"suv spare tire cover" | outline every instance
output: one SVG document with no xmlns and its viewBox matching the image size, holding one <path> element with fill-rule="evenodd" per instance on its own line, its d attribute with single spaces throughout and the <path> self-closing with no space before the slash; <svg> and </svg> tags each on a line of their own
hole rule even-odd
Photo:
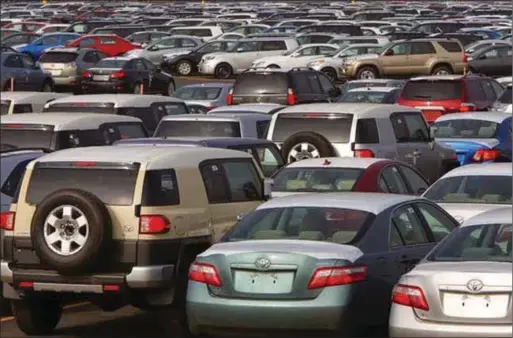
<svg viewBox="0 0 513 338">
<path fill-rule="evenodd" d="M 100 258 L 105 252 L 112 239 L 112 225 L 108 210 L 104 204 L 99 198 L 87 191 L 76 189 L 62 189 L 54 192 L 45 197 L 37 206 L 31 224 L 31 238 L 33 248 L 41 261 L 53 267 L 62 274 L 73 274 L 87 272 L 94 269 Z"/>
<path fill-rule="evenodd" d="M 300 132 L 292 135 L 284 141 L 281 148 L 282 154 L 288 163 L 304 159 L 324 157 L 332 157 L 336 155 L 331 144 L 324 136 L 313 132 Z"/>
</svg>

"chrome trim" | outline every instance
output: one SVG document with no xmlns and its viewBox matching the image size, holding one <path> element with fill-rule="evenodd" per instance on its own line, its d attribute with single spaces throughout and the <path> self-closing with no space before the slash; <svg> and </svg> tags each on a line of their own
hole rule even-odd
<svg viewBox="0 0 513 338">
<path fill-rule="evenodd" d="M 126 276 L 126 281 L 127 285 L 131 288 L 150 288 L 164 286 L 169 283 L 173 280 L 175 265 L 159 265 L 157 266 L 139 266 L 133 267 L 131 272 Z"/>
<path fill-rule="evenodd" d="M 9 262 L 2 260 L 0 262 L 0 280 L 5 283 L 13 283 L 13 272 L 10 268 L 9 266 Z"/>
</svg>

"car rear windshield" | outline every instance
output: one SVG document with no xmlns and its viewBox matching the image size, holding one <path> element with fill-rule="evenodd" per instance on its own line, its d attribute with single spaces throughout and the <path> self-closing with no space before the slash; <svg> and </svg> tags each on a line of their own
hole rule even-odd
<svg viewBox="0 0 513 338">
<path fill-rule="evenodd" d="M 467 261 L 484 261 L 507 262 L 512 262 L 512 223 L 507 224 L 487 224 L 459 227 L 446 238 L 427 258 L 428 261 L 454 262 Z"/>
<path fill-rule="evenodd" d="M 272 136 L 272 140 L 276 142 L 282 142 L 294 134 L 299 132 L 306 131 L 319 134 L 325 137 L 328 141 L 336 143 L 345 143 L 349 142 L 350 136 L 350 132 L 353 119 L 353 114 L 336 114 L 334 119 L 330 114 L 316 113 L 303 113 L 301 114 L 280 114 L 276 120 Z"/>
<path fill-rule="evenodd" d="M 105 59 L 104 59 L 100 61 L 95 65 L 94 64 L 94 68 L 109 68 L 116 69 L 123 68 L 123 66 L 128 62 L 125 60 Z"/>
<path fill-rule="evenodd" d="M 384 99 L 388 92 L 370 91 L 356 91 L 354 92 L 348 92 L 343 95 L 339 102 L 360 103 L 382 103 Z"/>
<path fill-rule="evenodd" d="M 289 239 L 332 242 L 339 244 L 351 244 L 365 232 L 369 223 L 374 219 L 374 214 L 359 210 L 323 207 L 302 207 L 269 208 L 257 210 L 246 216 L 237 224 L 222 238 L 221 242 L 227 242 L 245 240 Z"/>
<path fill-rule="evenodd" d="M 77 53 L 67 52 L 47 52 L 43 54 L 39 60 L 40 63 L 70 63 L 75 61 L 78 56 L 78 54 Z"/>
<path fill-rule="evenodd" d="M 99 198 L 104 204 L 121 206 L 131 205 L 133 200 L 138 170 L 138 166 L 132 166 L 128 169 L 122 167 L 102 168 L 96 168 L 92 167 L 84 168 L 68 166 L 59 167 L 44 167 L 36 165 L 32 173 L 27 193 L 26 202 L 30 204 L 36 204 L 41 203 L 46 196 L 51 193 L 61 189 L 79 189 L 87 191 Z"/>
<path fill-rule="evenodd" d="M 7 129 L 1 128 L 1 140 L 2 144 L 6 144 L 14 146 L 17 148 L 50 148 L 52 144 L 54 133 L 53 131 L 45 130 L 12 129 Z"/>
<path fill-rule="evenodd" d="M 8 114 L 11 103 L 11 101 L 9 100 L 1 100 L 0 103 L 0 115 L 6 115 Z"/>
<path fill-rule="evenodd" d="M 426 80 L 420 80 L 416 81 L 409 81 L 405 86 L 401 96 L 403 99 L 412 100 L 426 100 L 430 101 L 443 100 L 456 100 L 462 98 L 463 93 L 462 82 L 460 81 L 452 81 L 438 80 L 434 81 Z"/>
<path fill-rule="evenodd" d="M 460 119 L 456 120 L 450 120 L 437 122 L 433 124 L 434 133 L 436 138 L 470 138 L 474 139 L 478 138 L 480 139 L 493 138 L 496 136 L 499 124 L 494 122 L 481 120 L 467 119 Z"/>
<path fill-rule="evenodd" d="M 439 180 L 425 192 L 424 197 L 433 201 L 441 203 L 464 203 L 487 204 L 507 204 L 511 205 L 512 201 L 512 191 L 511 176 L 486 175 L 477 175 L 473 176 L 459 176 L 449 177 Z"/>
<path fill-rule="evenodd" d="M 85 102 L 67 102 L 65 103 L 52 103 L 49 107 L 44 109 L 43 112 L 77 112 L 75 113 L 84 112 L 94 113 L 115 114 L 116 110 L 114 103 L 107 103 Z"/>
<path fill-rule="evenodd" d="M 286 74 L 282 73 L 265 72 L 263 73 L 248 73 L 239 75 L 234 86 L 233 95 L 252 95 L 256 96 L 270 94 L 279 94 L 286 95 L 289 86 Z"/>
<path fill-rule="evenodd" d="M 214 100 L 218 98 L 221 92 L 222 88 L 214 87 L 183 87 L 175 92 L 174 97 L 184 100 Z"/>
<path fill-rule="evenodd" d="M 199 136 L 224 137 L 241 137 L 240 122 L 232 121 L 185 121 L 175 120 L 173 121 L 162 121 L 159 125 L 155 133 L 154 137 L 176 137 Z"/>
<path fill-rule="evenodd" d="M 501 102 L 499 103 L 508 104 L 512 104 L 512 89 L 511 87 L 507 87 L 509 88 L 505 89 L 499 100 Z"/>
<path fill-rule="evenodd" d="M 274 182 L 273 187 L 273 191 L 295 192 L 326 192 L 351 191 L 356 182 L 364 170 L 360 169 L 346 168 L 284 168 L 273 177 Z"/>
</svg>

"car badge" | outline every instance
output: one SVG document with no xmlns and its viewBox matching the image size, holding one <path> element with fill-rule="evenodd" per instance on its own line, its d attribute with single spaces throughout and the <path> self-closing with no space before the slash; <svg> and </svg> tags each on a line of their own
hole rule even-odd
<svg viewBox="0 0 513 338">
<path fill-rule="evenodd" d="M 473 280 L 468 281 L 467 286 L 468 290 L 472 292 L 477 292 L 481 291 L 484 286 L 483 282 L 481 280 L 475 279 L 471 279 Z"/>
<path fill-rule="evenodd" d="M 265 258 L 260 258 L 255 261 L 255 266 L 260 270 L 267 270 L 269 269 L 271 265 L 271 261 L 269 259 Z"/>
</svg>

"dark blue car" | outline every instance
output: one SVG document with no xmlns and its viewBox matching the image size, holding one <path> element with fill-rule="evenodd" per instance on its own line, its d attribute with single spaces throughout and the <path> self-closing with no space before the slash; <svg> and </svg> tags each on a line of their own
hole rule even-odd
<svg viewBox="0 0 513 338">
<path fill-rule="evenodd" d="M 472 163 L 497 162 L 511 162 L 512 158 L 512 114 L 499 112 L 476 112 L 474 113 L 458 113 L 445 115 L 437 119 L 431 128 L 435 138 L 439 142 L 454 149 L 461 165 Z"/>
</svg>

